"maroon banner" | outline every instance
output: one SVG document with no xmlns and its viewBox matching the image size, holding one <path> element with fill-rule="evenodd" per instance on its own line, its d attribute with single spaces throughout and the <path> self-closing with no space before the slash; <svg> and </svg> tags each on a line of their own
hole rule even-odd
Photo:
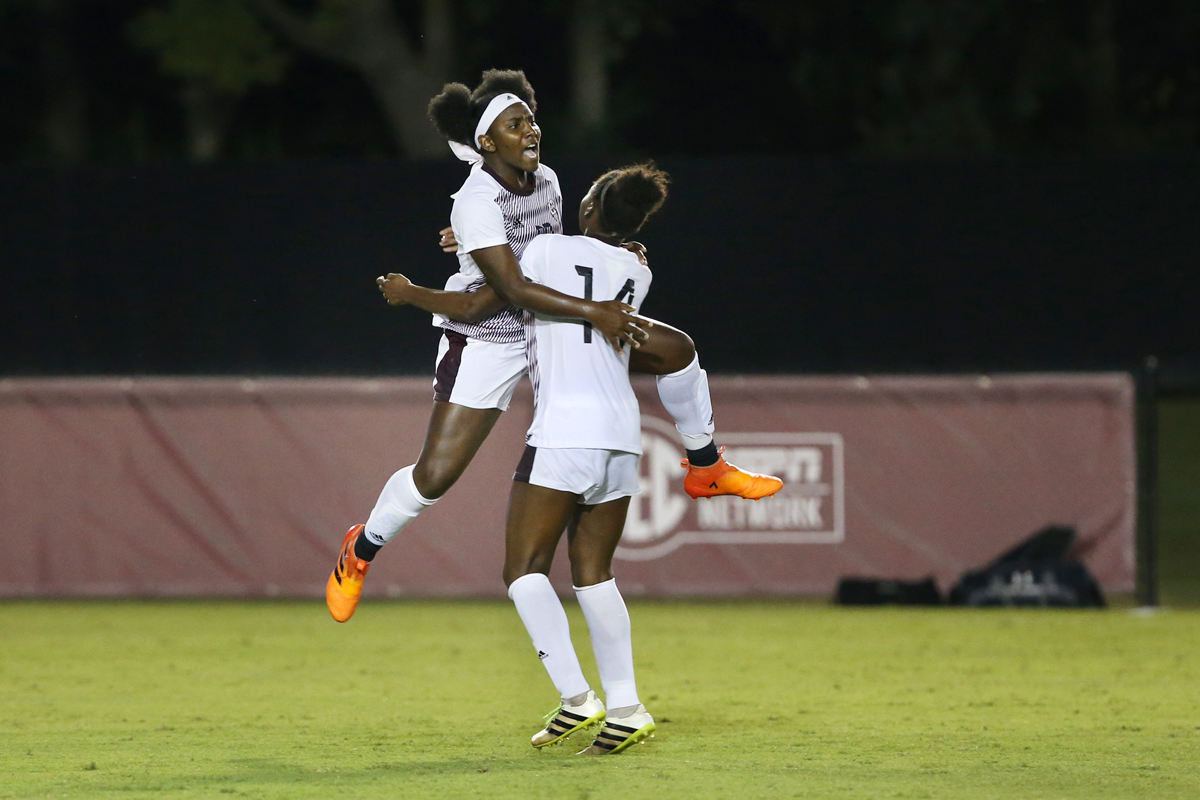
<svg viewBox="0 0 1200 800">
<path fill-rule="evenodd" d="M 1134 589 L 1135 461 L 1132 381 L 1118 374 L 932 378 L 711 377 L 719 440 L 733 464 L 782 476 L 786 484 L 777 496 L 757 503 L 728 498 L 693 501 L 682 492 L 681 445 L 648 379 L 635 381 L 643 412 L 642 494 L 634 500 L 614 568 L 625 594 L 655 596 L 828 595 L 844 574 L 908 579 L 934 575 L 943 588 L 1046 524 L 1075 525 L 1081 555 L 1108 592 Z M 0 380 L 0 596 L 320 596 L 344 529 L 366 518 L 385 479 L 419 454 L 432 400 L 428 379 L 188 379 Z M 530 419 L 529 392 L 524 386 L 456 487 L 381 552 L 366 583 L 368 596 L 501 596 L 504 516 L 510 482 Z M 559 590 L 570 589 L 563 549 L 551 576 Z"/>
<path fill-rule="evenodd" d="M 755 504 L 731 498 L 691 501 L 680 491 L 679 442 L 648 387 L 639 392 L 644 415 L 644 494 L 635 500 L 618 555 L 623 587 L 652 594 L 828 594 L 841 576 L 917 579 L 932 574 L 945 590 L 967 569 L 979 567 L 1047 524 L 1072 525 L 1078 530 L 1077 550 L 1107 591 L 1133 591 L 1135 580 L 1136 471 L 1132 380 L 1126 375 L 1041 375 L 986 378 L 729 378 L 712 380 L 714 408 L 727 459 L 743 468 L 773 473 L 786 481 L 781 493 Z"/>
</svg>

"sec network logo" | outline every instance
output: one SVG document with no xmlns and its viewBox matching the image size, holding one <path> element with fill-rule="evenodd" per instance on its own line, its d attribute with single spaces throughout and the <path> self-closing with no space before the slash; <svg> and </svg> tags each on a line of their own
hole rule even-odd
<svg viewBox="0 0 1200 800">
<path fill-rule="evenodd" d="M 730 496 L 694 501 L 683 491 L 682 480 L 685 470 L 679 463 L 684 456 L 675 427 L 659 418 L 642 416 L 641 494 L 632 499 L 620 545 L 614 557 L 625 560 L 648 560 L 660 558 L 689 543 L 746 544 L 835 544 L 844 540 L 844 461 L 842 436 L 836 433 L 766 432 L 720 434 L 720 442 L 726 445 L 726 459 L 744 469 L 777 475 L 785 482 L 777 496 L 757 503 Z"/>
</svg>

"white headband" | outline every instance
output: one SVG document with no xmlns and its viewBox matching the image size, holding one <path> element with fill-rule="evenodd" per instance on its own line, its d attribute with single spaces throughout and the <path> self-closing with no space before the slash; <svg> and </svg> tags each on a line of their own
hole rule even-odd
<svg viewBox="0 0 1200 800">
<path fill-rule="evenodd" d="M 518 97 L 510 93 L 503 93 L 493 98 L 485 109 L 481 118 L 475 130 L 474 141 L 477 146 L 479 137 L 487 133 L 491 125 L 502 112 L 512 105 L 524 102 Z M 475 148 L 452 141 L 448 145 L 459 159 L 471 163 L 482 160 L 482 156 Z"/>
</svg>

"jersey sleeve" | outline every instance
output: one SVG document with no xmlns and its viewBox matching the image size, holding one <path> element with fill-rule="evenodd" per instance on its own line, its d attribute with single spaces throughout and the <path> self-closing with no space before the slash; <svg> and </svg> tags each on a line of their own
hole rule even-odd
<svg viewBox="0 0 1200 800">
<path fill-rule="evenodd" d="M 466 192 L 456 198 L 451 213 L 451 225 L 462 252 L 468 253 L 485 248 L 509 243 L 502 212 L 494 200 L 479 192 Z"/>
</svg>

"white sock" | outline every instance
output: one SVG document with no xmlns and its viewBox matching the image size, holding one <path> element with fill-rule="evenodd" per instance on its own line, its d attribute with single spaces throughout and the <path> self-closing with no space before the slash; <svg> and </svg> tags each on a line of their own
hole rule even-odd
<svg viewBox="0 0 1200 800">
<path fill-rule="evenodd" d="M 427 507 L 435 503 L 437 499 L 431 500 L 423 497 L 417 489 L 412 477 L 414 465 L 410 465 L 394 473 L 385 485 L 369 518 L 365 528 L 366 538 L 374 544 L 381 546 L 388 542 Z"/>
<path fill-rule="evenodd" d="M 630 621 L 625 603 L 616 586 L 615 578 L 601 583 L 585 587 L 574 587 L 588 626 L 595 657 L 608 708 L 615 709 L 639 704 L 634 672 Z"/>
<path fill-rule="evenodd" d="M 571 642 L 569 624 L 565 611 L 547 576 L 540 573 L 531 573 L 514 580 L 507 591 L 517 609 L 518 613 L 549 676 L 562 698 L 572 698 L 589 691 L 590 687 L 582 672 L 578 658 Z"/>
<path fill-rule="evenodd" d="M 699 367 L 698 355 L 686 368 L 674 373 L 658 376 L 656 380 L 660 399 L 664 407 L 674 420 L 683 440 L 685 450 L 698 450 L 713 442 L 714 420 L 706 372 Z"/>
</svg>

